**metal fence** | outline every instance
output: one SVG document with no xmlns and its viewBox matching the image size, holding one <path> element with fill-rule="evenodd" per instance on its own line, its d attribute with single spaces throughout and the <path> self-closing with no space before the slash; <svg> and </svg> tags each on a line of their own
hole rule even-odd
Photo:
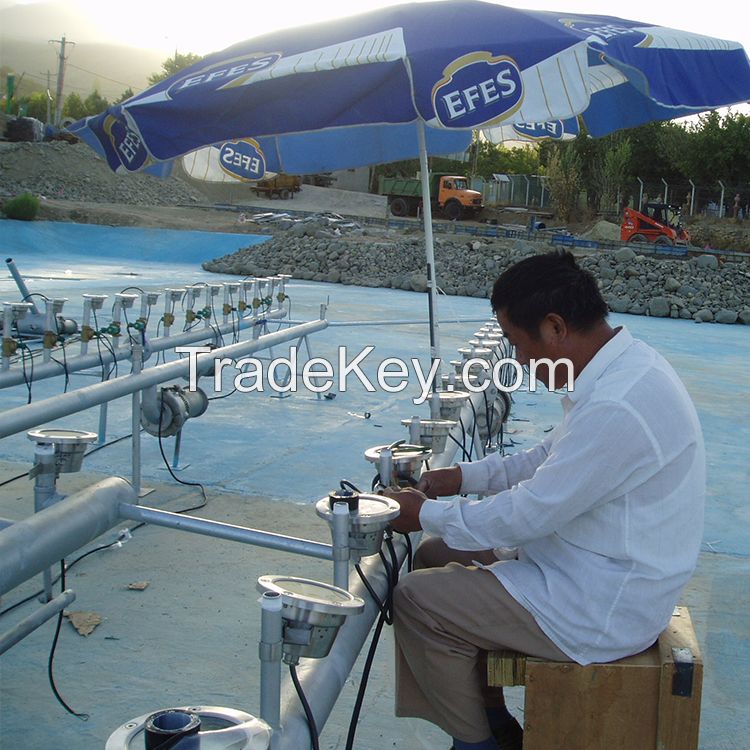
<svg viewBox="0 0 750 750">
<path fill-rule="evenodd" d="M 684 216 L 698 216 L 735 217 L 735 197 L 739 195 L 737 219 L 750 219 L 750 182 L 741 184 L 717 180 L 713 185 L 699 185 L 690 180 L 671 182 L 665 179 L 649 181 L 636 178 L 616 200 L 613 206 L 601 206 L 602 213 L 617 216 L 625 204 L 636 209 L 647 202 L 660 202 L 681 206 Z M 550 195 L 546 177 L 538 175 L 504 175 L 494 175 L 492 179 L 472 178 L 472 188 L 482 193 L 485 205 L 495 206 L 500 205 L 542 209 L 550 207 Z M 586 204 L 582 195 L 581 205 Z"/>
</svg>

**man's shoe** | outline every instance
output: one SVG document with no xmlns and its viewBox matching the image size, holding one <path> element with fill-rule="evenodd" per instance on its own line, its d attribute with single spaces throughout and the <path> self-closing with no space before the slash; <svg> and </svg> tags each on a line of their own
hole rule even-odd
<svg viewBox="0 0 750 750">
<path fill-rule="evenodd" d="M 493 730 L 493 735 L 498 745 L 499 750 L 522 750 L 523 744 L 523 729 L 517 720 L 513 716 L 499 729 Z M 449 750 L 456 750 L 453 746 Z"/>
<path fill-rule="evenodd" d="M 493 734 L 498 744 L 499 750 L 522 750 L 523 744 L 523 729 L 517 720 L 513 717 L 500 728 L 493 730 Z"/>
</svg>

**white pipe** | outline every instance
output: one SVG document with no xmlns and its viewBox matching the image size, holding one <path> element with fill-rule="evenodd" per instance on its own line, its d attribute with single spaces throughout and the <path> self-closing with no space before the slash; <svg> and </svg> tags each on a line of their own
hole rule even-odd
<svg viewBox="0 0 750 750">
<path fill-rule="evenodd" d="M 348 590 L 350 551 L 349 543 L 350 523 L 350 518 L 348 504 L 344 502 L 335 502 L 332 511 L 332 533 L 334 569 L 333 582 L 335 586 Z"/>
<path fill-rule="evenodd" d="M 688 180 L 691 186 L 691 194 L 689 214 L 691 216 L 693 215 L 694 211 L 695 192 L 696 188 L 695 184 L 692 180 Z"/>
<path fill-rule="evenodd" d="M 424 126 L 424 122 L 420 119 L 417 123 L 423 204 L 423 214 L 428 284 L 428 314 L 430 330 L 430 349 L 432 362 L 440 362 L 439 324 L 437 300 L 437 287 L 435 265 L 431 198 L 429 186 L 429 170 Z M 437 375 L 435 382 L 439 382 L 440 369 L 438 364 Z"/>
<path fill-rule="evenodd" d="M 640 187 L 639 192 L 639 197 L 638 206 L 633 208 L 640 212 L 642 210 L 643 204 L 644 182 L 640 177 L 636 177 Z"/>
<path fill-rule="evenodd" d="M 0 414 L 0 439 L 46 422 L 81 411 L 166 381 L 188 376 L 190 369 L 190 360 L 186 358 L 147 369 L 137 375 L 126 375 L 12 409 Z M 212 369 L 215 360 L 224 357 L 233 359 L 327 328 L 327 320 L 317 320 L 261 336 L 254 340 L 241 342 L 200 355 L 196 358 L 198 373 L 204 374 Z"/>
<path fill-rule="evenodd" d="M 261 670 L 260 685 L 261 689 L 260 702 L 260 716 L 272 729 L 276 736 L 280 725 L 280 698 L 282 646 L 283 640 L 282 597 L 278 592 L 264 592 L 260 600 L 261 606 L 261 637 L 259 645 L 259 654 L 261 662 Z"/>
</svg>

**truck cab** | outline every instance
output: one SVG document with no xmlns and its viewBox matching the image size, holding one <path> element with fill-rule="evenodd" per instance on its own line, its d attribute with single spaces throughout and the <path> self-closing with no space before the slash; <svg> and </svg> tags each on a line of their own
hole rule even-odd
<svg viewBox="0 0 750 750">
<path fill-rule="evenodd" d="M 479 214 L 483 208 L 481 193 L 469 188 L 468 179 L 462 176 L 439 175 L 438 195 L 433 197 L 437 197 L 437 205 L 450 220 L 457 220 L 465 216 L 473 218 Z"/>
<path fill-rule="evenodd" d="M 474 218 L 483 210 L 482 195 L 477 191 L 470 189 L 466 176 L 436 173 L 430 175 L 429 183 L 431 204 L 434 210 L 440 210 L 449 220 L 458 220 L 464 217 Z M 423 201 L 421 180 L 418 178 L 380 177 L 379 194 L 387 196 L 390 212 L 395 216 L 417 215 L 422 209 Z"/>
</svg>

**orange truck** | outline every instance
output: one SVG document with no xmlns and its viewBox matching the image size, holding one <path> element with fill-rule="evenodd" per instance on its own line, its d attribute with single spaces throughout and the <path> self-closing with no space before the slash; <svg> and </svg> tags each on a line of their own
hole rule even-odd
<svg viewBox="0 0 750 750">
<path fill-rule="evenodd" d="M 436 173 L 430 175 L 430 198 L 433 210 L 440 210 L 449 220 L 459 220 L 463 218 L 475 218 L 483 211 L 482 195 L 477 191 L 469 189 L 468 179 L 463 176 Z M 387 196 L 390 212 L 395 216 L 415 215 L 421 210 L 423 201 L 421 179 L 390 178 L 381 176 L 379 183 L 379 194 Z"/>
<path fill-rule="evenodd" d="M 621 241 L 626 242 L 652 243 L 665 246 L 690 245 L 690 236 L 680 223 L 680 206 L 661 203 L 646 203 L 641 212 L 630 208 L 625 208 L 621 228 Z"/>
</svg>

